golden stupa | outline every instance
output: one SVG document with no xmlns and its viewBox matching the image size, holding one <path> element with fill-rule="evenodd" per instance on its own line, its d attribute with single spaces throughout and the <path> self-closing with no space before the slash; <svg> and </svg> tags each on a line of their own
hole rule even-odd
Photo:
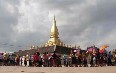
<svg viewBox="0 0 116 73">
<path fill-rule="evenodd" d="M 48 41 L 45 45 L 46 46 L 53 46 L 54 45 L 63 46 L 63 42 L 61 42 L 58 35 L 59 35 L 58 28 L 57 30 L 55 15 L 54 17 L 53 26 L 52 26 L 50 35 L 51 35 L 49 40 Z"/>
</svg>

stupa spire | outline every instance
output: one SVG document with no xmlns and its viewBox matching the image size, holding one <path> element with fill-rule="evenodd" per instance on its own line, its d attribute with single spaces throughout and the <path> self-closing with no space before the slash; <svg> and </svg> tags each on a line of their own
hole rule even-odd
<svg viewBox="0 0 116 73">
<path fill-rule="evenodd" d="M 54 17 L 53 24 L 51 30 L 51 38 L 58 38 L 59 33 L 56 25 L 56 19 L 54 15 Z"/>
<path fill-rule="evenodd" d="M 57 45 L 62 46 L 63 42 L 61 42 L 59 38 L 59 34 L 58 29 L 56 25 L 56 20 L 55 15 L 53 19 L 53 24 L 51 29 L 50 38 L 46 44 L 46 46 L 48 46 Z"/>
</svg>

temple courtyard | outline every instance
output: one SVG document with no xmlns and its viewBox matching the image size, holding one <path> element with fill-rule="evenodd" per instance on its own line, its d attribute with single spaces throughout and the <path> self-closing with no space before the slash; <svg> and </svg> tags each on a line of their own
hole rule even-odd
<svg viewBox="0 0 116 73">
<path fill-rule="evenodd" d="M 13 66 L 0 66 L 0 73 L 116 73 L 116 66 L 102 67 L 27 67 Z"/>
</svg>

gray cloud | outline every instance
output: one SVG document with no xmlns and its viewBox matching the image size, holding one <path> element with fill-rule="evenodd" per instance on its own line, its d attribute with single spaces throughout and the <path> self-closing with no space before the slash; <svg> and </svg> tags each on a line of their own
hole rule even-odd
<svg viewBox="0 0 116 73">
<path fill-rule="evenodd" d="M 79 45 L 84 49 L 86 49 L 86 47 L 91 45 L 94 44 L 99 47 L 103 44 L 109 44 L 111 50 L 115 48 L 115 46 L 116 42 L 114 41 L 116 34 L 115 36 L 116 20 L 115 22 L 116 16 L 116 1 L 114 0 L 107 0 L 109 1 L 103 0 L 56 0 L 9 0 L 1 0 L 0 3 L 0 50 L 3 51 L 16 51 L 20 49 L 30 49 L 28 48 L 32 45 L 40 45 L 46 43 L 49 38 L 50 34 L 49 35 L 52 24 L 52 22 L 51 20 L 54 14 L 56 15 L 57 23 L 57 25 L 59 29 L 60 37 L 63 42 L 67 44 L 75 44 Z"/>
</svg>

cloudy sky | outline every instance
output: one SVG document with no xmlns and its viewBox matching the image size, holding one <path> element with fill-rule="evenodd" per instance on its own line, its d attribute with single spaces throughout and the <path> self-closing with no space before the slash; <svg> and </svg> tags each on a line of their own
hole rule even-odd
<svg viewBox="0 0 116 73">
<path fill-rule="evenodd" d="M 7 51 L 17 51 L 20 49 L 24 50 L 25 49 L 30 49 L 30 46 L 33 45 L 38 45 L 38 46 L 42 45 L 47 42 L 50 36 L 50 32 L 52 25 L 53 21 L 53 17 L 54 15 L 56 16 L 57 24 L 59 31 L 60 35 L 59 33 L 60 38 L 65 44 L 80 45 L 82 49 L 86 49 L 87 46 L 90 46 L 94 44 L 98 47 L 99 47 L 104 44 L 108 44 L 109 46 L 109 48 L 107 49 L 111 50 L 116 48 L 115 43 L 116 45 L 116 0 L 0 0 L 0 52 Z"/>
</svg>

